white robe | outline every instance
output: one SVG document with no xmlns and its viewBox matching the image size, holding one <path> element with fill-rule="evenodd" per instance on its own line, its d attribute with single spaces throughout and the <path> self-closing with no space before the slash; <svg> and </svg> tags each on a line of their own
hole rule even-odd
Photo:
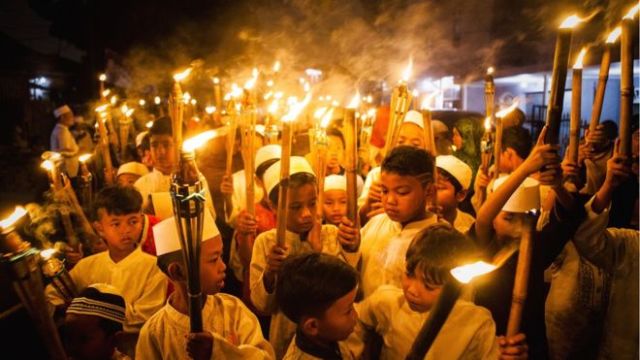
<svg viewBox="0 0 640 360">
<path fill-rule="evenodd" d="M 76 177 L 78 172 L 79 164 L 79 147 L 67 126 L 57 123 L 52 132 L 50 138 L 50 145 L 51 151 L 57 152 L 61 154 L 63 158 L 63 163 L 64 169 L 70 177 Z"/>
<path fill-rule="evenodd" d="M 148 318 L 164 305 L 167 289 L 167 278 L 156 265 L 156 257 L 145 253 L 139 247 L 118 263 L 113 262 L 107 250 L 103 252 L 81 259 L 69 273 L 79 292 L 91 285 L 97 283 L 105 283 L 113 286 L 120 291 L 126 303 L 126 322 L 124 326 L 125 331 L 137 332 Z M 45 291 L 50 303 L 54 305 L 62 305 L 65 301 L 50 284 Z"/>
<path fill-rule="evenodd" d="M 260 326 L 255 315 L 238 299 L 230 295 L 220 293 L 208 296 L 202 311 L 203 329 L 213 334 L 213 344 L 212 359 L 274 359 L 273 348 L 263 337 Z M 189 316 L 179 312 L 168 303 L 163 308 L 150 318 L 140 332 L 136 349 L 136 359 L 140 360 L 173 359 L 188 359 L 185 336 L 190 332 L 190 321 Z"/>
<path fill-rule="evenodd" d="M 276 236 L 276 228 L 258 235 L 255 241 L 250 268 L 250 277 L 251 299 L 255 307 L 262 312 L 272 314 L 270 329 L 270 341 L 274 348 L 278 358 L 282 358 L 295 332 L 296 325 L 287 318 L 281 311 L 277 310 L 274 293 L 269 293 L 264 285 L 263 276 L 266 267 L 268 254 L 277 241 Z M 339 257 L 349 264 L 355 267 L 358 262 L 360 256 L 359 252 L 350 253 L 343 250 L 337 239 L 337 227 L 330 225 L 323 225 L 320 236 L 323 244 L 322 253 Z M 307 253 L 313 251 L 309 243 L 301 240 L 299 234 L 287 231 L 285 242 L 289 249 L 289 256 Z"/>
<path fill-rule="evenodd" d="M 247 187 L 245 173 L 244 169 L 232 174 L 233 182 L 232 204 L 233 204 L 231 213 L 226 222 L 231 226 L 235 228 L 235 220 L 239 213 L 244 209 L 246 209 L 246 195 Z M 264 194 L 263 188 L 257 185 L 257 184 L 254 180 L 254 200 L 256 204 L 263 198 Z"/>
</svg>

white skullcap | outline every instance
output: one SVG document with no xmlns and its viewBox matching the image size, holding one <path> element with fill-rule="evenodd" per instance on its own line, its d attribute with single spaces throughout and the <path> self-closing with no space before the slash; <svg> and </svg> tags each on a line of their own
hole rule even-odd
<svg viewBox="0 0 640 360">
<path fill-rule="evenodd" d="M 423 116 L 420 112 L 413 110 L 409 110 L 406 114 L 404 118 L 403 123 L 412 123 L 418 126 L 422 129 L 424 128 Z"/>
<path fill-rule="evenodd" d="M 67 105 L 62 105 L 64 106 L 59 107 L 53 111 L 54 116 L 57 118 L 66 113 L 70 113 L 72 112 L 71 108 Z"/>
<path fill-rule="evenodd" d="M 324 190 L 325 192 L 331 190 L 341 190 L 345 191 L 347 190 L 347 186 L 346 177 L 342 175 L 330 175 L 325 178 L 324 185 Z"/>
<path fill-rule="evenodd" d="M 265 125 L 261 124 L 256 124 L 255 127 L 255 132 L 264 137 L 266 136 L 266 129 Z"/>
<path fill-rule="evenodd" d="M 255 162 L 255 171 L 261 165 L 267 161 L 274 159 L 280 159 L 282 150 L 280 145 L 276 144 L 272 144 L 261 147 L 256 153 Z"/>
<path fill-rule="evenodd" d="M 264 178 L 264 182 L 268 195 L 280 182 L 280 176 L 281 160 L 272 165 L 265 171 Z M 297 173 L 308 173 L 315 176 L 311 166 L 304 157 L 296 156 L 292 156 L 290 159 L 290 169 L 289 174 L 290 176 Z"/>
<path fill-rule="evenodd" d="M 154 236 L 157 256 L 181 250 L 181 246 L 179 234 L 177 229 L 175 217 L 172 216 L 156 224 L 152 229 Z M 202 242 L 204 242 L 212 239 L 219 235 L 219 231 L 211 214 L 208 208 L 204 208 L 204 220 L 202 238 Z"/>
<path fill-rule="evenodd" d="M 452 155 L 441 155 L 436 157 L 436 166 L 441 169 L 444 170 L 457 180 L 460 184 L 464 190 L 468 190 L 471 184 L 472 174 L 472 169 L 464 162 L 458 158 Z"/>
<path fill-rule="evenodd" d="M 144 164 L 137 162 L 129 162 L 122 165 L 118 168 L 117 175 L 118 176 L 122 174 L 132 174 L 137 175 L 141 177 L 149 173 L 148 169 Z"/>
<path fill-rule="evenodd" d="M 142 131 L 144 132 L 140 132 L 136 137 L 135 141 L 136 147 L 140 147 L 141 146 L 145 136 L 148 134 L 148 131 Z"/>
<path fill-rule="evenodd" d="M 536 180 L 529 177 L 524 180 L 522 184 L 518 187 L 505 204 L 502 209 L 504 211 L 518 213 L 525 213 L 532 210 L 536 210 L 540 208 L 540 189 L 539 191 L 540 183 Z M 494 181 L 493 190 L 494 192 L 507 180 L 509 176 L 503 176 Z"/>
</svg>

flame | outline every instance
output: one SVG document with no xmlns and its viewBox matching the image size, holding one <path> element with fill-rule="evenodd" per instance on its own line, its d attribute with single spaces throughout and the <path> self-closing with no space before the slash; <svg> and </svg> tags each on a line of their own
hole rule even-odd
<svg viewBox="0 0 640 360">
<path fill-rule="evenodd" d="M 212 80 L 215 85 L 220 84 L 220 79 L 217 77 L 213 77 Z"/>
<path fill-rule="evenodd" d="M 268 113 L 273 115 L 274 114 L 278 111 L 279 106 L 279 102 L 276 98 L 276 100 L 272 101 L 270 105 L 268 107 Z"/>
<path fill-rule="evenodd" d="M 84 163 L 93 155 L 91 154 L 84 154 L 80 156 L 79 155 L 79 160 L 80 162 Z"/>
<path fill-rule="evenodd" d="M 259 70 L 255 67 L 252 70 L 252 74 L 253 78 L 258 78 L 259 74 Z"/>
<path fill-rule="evenodd" d="M 25 208 L 21 206 L 16 206 L 16 207 L 13 213 L 6 218 L 2 220 L 0 220 L 0 228 L 5 229 L 9 228 L 12 225 L 25 215 L 27 212 Z"/>
<path fill-rule="evenodd" d="M 584 58 L 587 52 L 587 48 L 585 47 L 583 47 L 580 52 L 573 67 L 573 69 L 581 69 L 583 68 L 583 64 Z"/>
<path fill-rule="evenodd" d="M 153 125 L 154 122 L 153 121 L 149 121 L 145 124 L 146 128 L 150 129 Z"/>
<path fill-rule="evenodd" d="M 100 74 L 98 78 L 99 80 L 99 81 L 103 82 L 106 81 L 107 77 L 106 74 L 102 73 L 103 74 Z"/>
<path fill-rule="evenodd" d="M 243 93 L 243 90 L 235 83 L 232 84 L 231 96 L 235 98 L 236 98 L 240 97 Z"/>
<path fill-rule="evenodd" d="M 368 95 L 367 97 L 366 95 L 366 102 L 370 104 L 374 103 L 373 102 L 373 98 L 372 95 Z"/>
<path fill-rule="evenodd" d="M 207 107 L 206 105 L 205 112 L 210 115 L 211 114 L 212 114 L 216 111 L 216 107 L 211 105 L 208 105 Z"/>
<path fill-rule="evenodd" d="M 335 108 L 330 108 L 322 117 L 322 119 L 320 123 L 320 127 L 324 129 L 326 129 L 331 121 L 334 109 Z"/>
<path fill-rule="evenodd" d="M 489 66 L 491 67 L 488 67 L 487 71 L 487 75 L 493 75 L 495 71 L 495 70 L 493 66 Z"/>
<path fill-rule="evenodd" d="M 367 110 L 367 115 L 369 118 L 374 119 L 376 116 L 377 110 L 374 108 Z"/>
<path fill-rule="evenodd" d="M 102 96 L 106 98 L 111 92 L 111 90 L 109 89 L 105 89 L 102 93 L 101 92 Z"/>
<path fill-rule="evenodd" d="M 57 160 L 61 159 L 61 154 L 57 152 L 49 151 L 45 151 L 41 156 L 42 159 L 45 160 Z"/>
<path fill-rule="evenodd" d="M 111 104 L 115 106 L 117 102 L 117 95 L 113 95 L 110 100 Z"/>
<path fill-rule="evenodd" d="M 277 99 L 282 99 L 284 95 L 284 93 L 280 91 L 274 94 L 274 98 Z"/>
<path fill-rule="evenodd" d="M 209 140 L 217 136 L 219 131 L 213 130 L 209 130 L 192 137 L 188 139 L 183 142 L 182 148 L 184 152 L 192 152 L 203 145 Z"/>
<path fill-rule="evenodd" d="M 177 73 L 173 75 L 174 80 L 179 83 L 186 79 L 190 74 L 192 70 L 192 68 L 190 67 L 185 70 L 181 72 Z"/>
<path fill-rule="evenodd" d="M 142 107 L 146 105 L 146 101 L 144 99 L 140 99 L 139 102 L 138 102 L 141 107 Z"/>
<path fill-rule="evenodd" d="M 136 109 L 130 108 L 125 104 L 120 108 L 121 112 L 126 116 L 124 117 L 129 117 L 132 115 L 135 110 Z"/>
<path fill-rule="evenodd" d="M 499 118 L 503 118 L 510 113 L 516 109 L 519 105 L 519 99 L 516 98 L 512 104 L 512 105 L 506 108 L 501 110 L 497 113 L 496 112 L 495 117 Z"/>
<path fill-rule="evenodd" d="M 46 160 L 42 162 L 41 165 L 42 168 L 48 171 L 52 171 L 53 170 L 55 165 L 54 164 L 53 162 L 49 160 Z"/>
<path fill-rule="evenodd" d="M 273 87 L 274 85 L 274 81 L 272 80 L 268 80 L 266 83 L 267 87 Z"/>
<path fill-rule="evenodd" d="M 311 94 L 308 92 L 303 101 L 299 102 L 294 98 L 289 98 L 288 101 L 290 104 L 289 112 L 281 118 L 283 122 L 291 122 L 295 121 L 300 114 L 304 109 L 309 102 L 311 98 Z"/>
<path fill-rule="evenodd" d="M 197 99 L 193 98 L 195 99 L 191 99 L 191 105 L 195 106 L 197 103 Z"/>
<path fill-rule="evenodd" d="M 412 90 L 412 97 L 417 98 L 419 95 L 419 93 L 417 89 L 413 89 L 415 90 Z"/>
<path fill-rule="evenodd" d="M 628 19 L 632 20 L 638 12 L 640 9 L 640 4 L 636 4 L 633 8 L 631 8 L 629 12 L 625 15 L 623 19 Z"/>
<path fill-rule="evenodd" d="M 406 83 L 409 79 L 411 75 L 413 67 L 413 60 L 410 56 L 407 67 L 405 69 L 402 73 L 402 81 Z"/>
<path fill-rule="evenodd" d="M 347 108 L 350 109 L 354 109 L 358 107 L 360 105 L 361 97 L 359 92 L 356 92 L 356 94 L 352 99 L 348 105 Z"/>
<path fill-rule="evenodd" d="M 425 96 L 421 104 L 421 109 L 426 110 L 432 109 L 431 108 L 430 104 L 435 97 L 438 93 L 438 91 L 435 91 L 430 94 Z"/>
<path fill-rule="evenodd" d="M 336 100 L 333 100 L 331 103 L 332 106 L 334 107 L 338 107 L 340 106 L 340 102 Z"/>
<path fill-rule="evenodd" d="M 583 22 L 585 22 L 589 20 L 595 16 L 599 10 L 597 10 L 585 18 L 581 18 L 574 14 L 568 17 L 563 21 L 559 27 L 561 29 L 570 29 Z"/>
<path fill-rule="evenodd" d="M 478 262 L 457 267 L 451 270 L 450 272 L 454 278 L 455 278 L 460 282 L 466 284 L 472 281 L 475 277 L 483 275 L 488 273 L 496 269 L 496 266 L 482 261 L 478 261 Z"/>
<path fill-rule="evenodd" d="M 161 103 L 161 98 L 159 96 L 155 96 L 154 101 L 155 104 L 158 105 Z"/>
<path fill-rule="evenodd" d="M 489 116 L 487 116 L 484 121 L 484 127 L 486 132 L 490 131 L 491 127 L 491 117 Z"/>
<path fill-rule="evenodd" d="M 281 63 L 280 61 L 276 61 L 274 64 L 273 69 L 274 72 L 277 73 L 281 70 Z"/>
<path fill-rule="evenodd" d="M 50 249 L 45 249 L 41 251 L 40 252 L 40 256 L 41 256 L 43 260 L 48 260 L 53 257 L 56 252 L 57 254 L 57 250 L 53 248 L 48 248 Z"/>
<path fill-rule="evenodd" d="M 319 107 L 321 108 L 317 108 L 314 112 L 314 118 L 317 119 L 321 119 L 324 114 L 325 114 L 328 109 L 327 107 Z"/>
<path fill-rule="evenodd" d="M 611 32 L 608 36 L 606 40 L 606 43 L 611 44 L 615 43 L 621 34 L 621 26 L 619 26 L 612 30 Z"/>
<path fill-rule="evenodd" d="M 95 108 L 95 112 L 101 113 L 106 111 L 108 108 L 109 104 L 104 104 Z"/>
<path fill-rule="evenodd" d="M 256 77 L 252 77 L 251 79 L 247 81 L 244 85 L 244 88 L 247 90 L 251 90 L 255 86 L 257 78 Z"/>
<path fill-rule="evenodd" d="M 310 92 L 311 88 L 309 83 L 307 82 L 306 81 L 303 87 L 303 88 L 306 93 Z"/>
</svg>

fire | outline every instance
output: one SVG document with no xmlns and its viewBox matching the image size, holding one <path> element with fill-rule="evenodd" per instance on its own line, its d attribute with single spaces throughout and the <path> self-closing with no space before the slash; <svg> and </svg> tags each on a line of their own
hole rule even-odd
<svg viewBox="0 0 640 360">
<path fill-rule="evenodd" d="M 144 99 L 140 99 L 139 102 L 138 102 L 141 107 L 144 107 L 146 105 L 146 101 Z"/>
<path fill-rule="evenodd" d="M 91 154 L 84 154 L 80 156 L 79 155 L 79 160 L 80 162 L 84 163 L 93 155 Z"/>
<path fill-rule="evenodd" d="M 106 98 L 111 92 L 111 90 L 109 89 L 105 89 L 102 93 L 101 92 L 102 96 Z"/>
<path fill-rule="evenodd" d="M 320 123 L 321 128 L 326 129 L 331 121 L 334 109 L 335 108 L 331 108 L 324 114 Z"/>
<path fill-rule="evenodd" d="M 252 70 L 252 74 L 253 78 L 257 78 L 259 74 L 259 71 L 255 66 Z"/>
<path fill-rule="evenodd" d="M 503 118 L 510 113 L 516 109 L 519 105 L 519 99 L 515 99 L 511 106 L 501 110 L 497 113 L 494 115 L 498 118 Z"/>
<path fill-rule="evenodd" d="M 487 75 L 493 75 L 495 71 L 495 70 L 493 66 L 489 66 L 491 67 L 488 67 L 487 71 Z"/>
<path fill-rule="evenodd" d="M 300 114 L 304 109 L 309 102 L 311 98 L 311 94 L 308 92 L 303 101 L 299 102 L 294 97 L 287 99 L 290 106 L 288 113 L 282 117 L 282 122 L 291 122 L 295 121 Z"/>
<path fill-rule="evenodd" d="M 212 80 L 215 85 L 220 84 L 220 79 L 217 77 L 213 77 Z"/>
<path fill-rule="evenodd" d="M 102 82 L 106 81 L 107 77 L 106 78 L 106 74 L 102 73 L 103 74 L 100 74 L 98 78 L 100 82 L 101 81 Z"/>
<path fill-rule="evenodd" d="M 640 4 L 636 4 L 633 8 L 631 8 L 629 12 L 625 15 L 623 19 L 633 19 L 640 9 Z"/>
<path fill-rule="evenodd" d="M 580 52 L 573 67 L 575 69 L 582 69 L 583 67 L 583 63 L 585 55 L 586 55 L 587 49 L 586 47 L 583 47 Z"/>
<path fill-rule="evenodd" d="M 267 87 L 273 87 L 274 85 L 274 81 L 272 80 L 268 80 L 266 83 Z"/>
<path fill-rule="evenodd" d="M 370 119 L 374 119 L 376 116 L 376 112 L 378 111 L 374 108 L 367 110 L 367 115 Z"/>
<path fill-rule="evenodd" d="M 110 100 L 110 103 L 115 106 L 117 102 L 117 96 L 115 95 L 113 95 Z"/>
<path fill-rule="evenodd" d="M 108 104 L 104 104 L 95 108 L 95 112 L 100 113 L 105 112 L 108 108 L 109 105 Z"/>
<path fill-rule="evenodd" d="M 125 103 L 121 108 L 121 112 L 126 116 L 124 117 L 129 117 L 133 114 L 134 110 L 133 108 L 129 108 Z"/>
<path fill-rule="evenodd" d="M 52 171 L 53 170 L 55 165 L 54 164 L 53 162 L 49 160 L 46 160 L 42 162 L 41 165 L 42 168 L 48 171 Z"/>
<path fill-rule="evenodd" d="M 402 81 L 406 83 L 408 82 L 412 72 L 413 66 L 413 60 L 410 56 L 407 67 L 405 69 L 402 73 Z"/>
<path fill-rule="evenodd" d="M 276 61 L 274 64 L 273 69 L 274 72 L 277 73 L 281 70 L 281 63 L 280 61 Z"/>
<path fill-rule="evenodd" d="M 580 18 L 576 15 L 575 14 L 570 16 L 563 21 L 560 26 L 560 29 L 569 29 L 574 27 L 578 24 L 584 21 L 584 20 Z"/>
<path fill-rule="evenodd" d="M 195 99 L 191 99 L 191 102 L 190 102 L 192 106 L 195 106 L 197 103 L 197 99 L 193 98 Z"/>
<path fill-rule="evenodd" d="M 185 104 L 189 104 L 190 100 L 191 100 L 191 96 L 189 92 L 185 92 L 183 95 L 183 101 Z"/>
<path fill-rule="evenodd" d="M 41 256 L 43 260 L 48 260 L 53 257 L 57 250 L 53 248 L 48 248 L 50 249 L 45 249 L 41 251 L 40 252 L 40 256 Z"/>
<path fill-rule="evenodd" d="M 25 215 L 27 212 L 25 208 L 21 206 L 16 206 L 16 207 L 13 213 L 6 218 L 2 220 L 0 220 L 0 228 L 5 229 L 9 228 L 11 226 Z"/>
<path fill-rule="evenodd" d="M 611 44 L 615 43 L 621 34 L 622 28 L 621 30 L 621 26 L 618 26 L 609 34 L 606 40 L 606 43 Z"/>
<path fill-rule="evenodd" d="M 155 96 L 154 101 L 155 104 L 158 105 L 161 103 L 161 98 L 159 96 Z"/>
<path fill-rule="evenodd" d="M 303 87 L 303 88 L 306 93 L 310 92 L 311 88 L 309 83 L 307 82 L 306 81 Z"/>
<path fill-rule="evenodd" d="M 179 83 L 186 79 L 190 74 L 192 70 L 192 68 L 190 67 L 185 70 L 181 72 L 177 73 L 173 75 L 174 80 Z"/>
<path fill-rule="evenodd" d="M 356 108 L 360 105 L 361 97 L 359 92 L 356 92 L 356 94 L 352 99 L 348 105 L 347 108 L 351 109 L 355 109 Z"/>
<path fill-rule="evenodd" d="M 496 269 L 496 266 L 482 261 L 478 261 L 478 262 L 457 267 L 451 270 L 450 272 L 454 278 L 455 278 L 460 282 L 466 284 L 472 281 L 475 277 L 483 275 L 488 273 Z"/>
<path fill-rule="evenodd" d="M 318 107 L 314 112 L 314 118 L 317 119 L 321 119 L 322 117 L 328 109 L 327 107 Z"/>
<path fill-rule="evenodd" d="M 184 152 L 192 152 L 203 145 L 209 140 L 217 136 L 219 131 L 213 130 L 209 130 L 188 139 L 183 142 L 182 148 Z"/>
<path fill-rule="evenodd" d="M 257 78 L 256 77 L 252 77 L 251 79 L 247 81 L 244 85 L 244 88 L 247 90 L 251 90 L 255 86 Z"/>
<path fill-rule="evenodd" d="M 421 109 L 426 110 L 431 108 L 430 104 L 431 104 L 433 100 L 438 93 L 437 91 L 425 96 L 421 104 Z"/>
<path fill-rule="evenodd" d="M 491 117 L 489 116 L 487 116 L 484 121 L 484 127 L 486 132 L 490 131 L 491 127 Z"/>
<path fill-rule="evenodd" d="M 208 105 L 207 107 L 206 105 L 205 112 L 210 115 L 214 113 L 216 111 L 216 107 L 211 105 Z"/>
<path fill-rule="evenodd" d="M 279 106 L 279 102 L 276 98 L 275 100 L 271 102 L 271 103 L 268 107 L 268 113 L 273 115 L 274 114 L 278 111 Z"/>
<path fill-rule="evenodd" d="M 149 121 L 145 124 L 146 128 L 150 129 L 153 125 L 153 121 Z"/>
</svg>

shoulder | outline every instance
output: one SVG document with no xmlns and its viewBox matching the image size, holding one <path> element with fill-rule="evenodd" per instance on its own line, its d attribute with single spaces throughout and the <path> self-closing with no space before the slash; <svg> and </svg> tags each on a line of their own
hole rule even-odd
<svg viewBox="0 0 640 360">
<path fill-rule="evenodd" d="M 166 307 L 170 305 L 166 304 L 156 312 L 150 317 L 146 321 L 140 331 L 140 337 L 146 336 L 148 338 L 157 337 L 161 332 L 163 325 L 166 321 Z"/>
<path fill-rule="evenodd" d="M 452 320 L 457 319 L 464 321 L 467 326 L 471 326 L 480 327 L 487 324 L 495 326 L 495 324 L 490 311 L 483 307 L 474 304 L 474 303 L 463 300 L 458 300 L 455 305 L 451 314 Z"/>
<path fill-rule="evenodd" d="M 382 285 L 375 290 L 365 301 L 369 301 L 369 306 L 374 310 L 378 310 L 382 312 L 389 313 L 393 312 L 395 309 L 399 309 L 405 302 L 404 293 L 400 288 L 390 285 Z"/>
<path fill-rule="evenodd" d="M 101 262 L 105 261 L 108 257 L 108 251 L 106 250 L 86 257 L 81 259 L 75 266 L 74 269 L 90 268 L 94 265 Z"/>
</svg>

